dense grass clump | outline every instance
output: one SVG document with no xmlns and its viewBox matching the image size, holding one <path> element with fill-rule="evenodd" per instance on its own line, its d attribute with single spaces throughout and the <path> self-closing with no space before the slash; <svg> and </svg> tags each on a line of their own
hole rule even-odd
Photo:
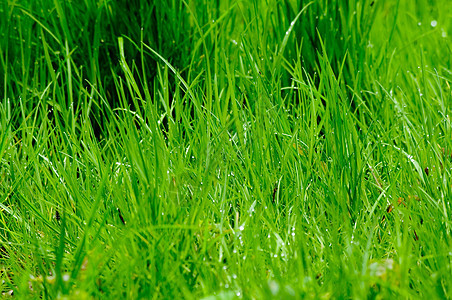
<svg viewBox="0 0 452 300">
<path fill-rule="evenodd" d="M 192 298 L 196 299 L 275 298 L 444 298 L 451 294 L 452 132 L 451 127 L 452 81 L 452 7 L 448 1 L 405 0 L 221 1 L 125 1 L 6 0 L 0 3 L 0 223 L 0 269 L 2 297 L 35 298 Z"/>
</svg>

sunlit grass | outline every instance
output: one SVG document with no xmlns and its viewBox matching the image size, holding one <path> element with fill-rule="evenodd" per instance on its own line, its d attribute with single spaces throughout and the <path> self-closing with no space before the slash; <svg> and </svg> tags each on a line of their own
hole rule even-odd
<svg viewBox="0 0 452 300">
<path fill-rule="evenodd" d="M 145 3 L 121 1 L 54 1 L 4 1 L 0 6 L 0 98 L 0 255 L 2 295 L 23 298 L 202 298 L 211 299 L 256 298 L 444 298 L 451 293 L 451 207 L 452 135 L 450 119 L 452 93 L 450 4 L 446 1 L 359 1 L 152 1 Z"/>
</svg>

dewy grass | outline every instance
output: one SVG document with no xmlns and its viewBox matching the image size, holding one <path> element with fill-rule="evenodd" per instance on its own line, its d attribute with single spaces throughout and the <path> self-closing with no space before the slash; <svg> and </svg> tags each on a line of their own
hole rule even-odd
<svg viewBox="0 0 452 300">
<path fill-rule="evenodd" d="M 137 1 L 3 1 L 0 5 L 0 208 L 0 271 L 2 297 L 33 298 L 165 298 L 169 299 L 356 298 L 447 298 L 451 293 L 451 172 L 452 168 L 451 91 L 451 7 L 448 1 L 325 1 Z"/>
</svg>

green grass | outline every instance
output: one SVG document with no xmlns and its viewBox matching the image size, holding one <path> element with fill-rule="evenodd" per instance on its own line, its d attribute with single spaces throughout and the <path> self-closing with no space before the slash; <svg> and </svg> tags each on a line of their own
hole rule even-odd
<svg viewBox="0 0 452 300">
<path fill-rule="evenodd" d="M 452 294 L 452 219 L 452 134 L 450 117 L 452 104 L 451 6 L 449 1 L 404 0 L 224 1 L 121 1 L 5 0 L 0 3 L 0 170 L 0 270 L 2 297 L 88 299 L 92 298 L 247 299 L 350 298 L 354 299 L 445 298 Z"/>
</svg>

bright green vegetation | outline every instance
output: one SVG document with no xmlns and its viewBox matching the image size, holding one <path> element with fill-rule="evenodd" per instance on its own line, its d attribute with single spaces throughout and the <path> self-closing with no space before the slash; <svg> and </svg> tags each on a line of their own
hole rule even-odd
<svg viewBox="0 0 452 300">
<path fill-rule="evenodd" d="M 370 0 L 258 1 L 205 1 L 5 0 L 0 3 L 0 266 L 2 295 L 23 298 L 166 298 L 170 299 L 297 298 L 442 298 L 452 294 L 452 181 L 452 130 L 451 125 L 452 87 L 452 7 L 449 1 L 406 0 L 394 1 Z"/>
</svg>

